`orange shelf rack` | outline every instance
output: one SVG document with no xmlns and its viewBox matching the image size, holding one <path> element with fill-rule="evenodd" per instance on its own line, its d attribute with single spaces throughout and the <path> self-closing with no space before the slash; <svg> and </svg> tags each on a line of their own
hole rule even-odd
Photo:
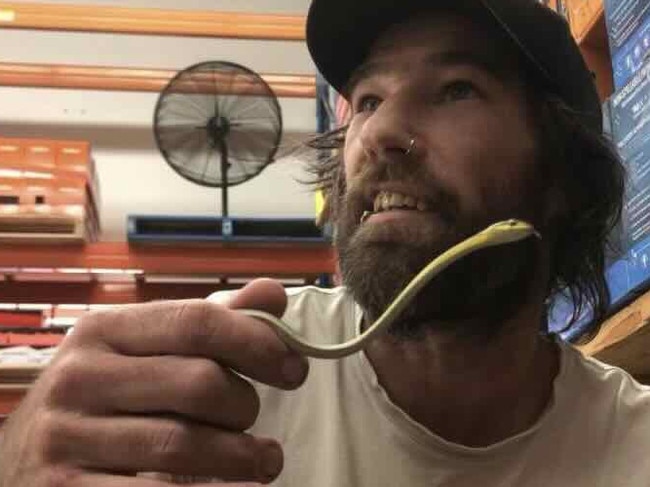
<svg viewBox="0 0 650 487">
<path fill-rule="evenodd" d="M 334 270 L 333 250 L 329 244 L 310 244 L 306 245 L 290 244 L 246 245 L 233 244 L 187 245 L 131 245 L 125 242 L 100 242 L 83 245 L 44 246 L 39 244 L 3 245 L 0 249 L 0 268 L 35 268 L 136 269 L 146 274 L 211 275 L 238 276 L 263 275 L 291 276 L 314 275 L 330 273 Z"/>
<path fill-rule="evenodd" d="M 82 245 L 52 245 L 30 244 L 0 246 L 0 294 L 3 302 L 44 303 L 101 303 L 110 304 L 139 302 L 157 299 L 177 299 L 203 297 L 217 290 L 235 287 L 247 280 L 262 276 L 278 278 L 292 284 L 308 284 L 316 282 L 320 277 L 332 275 L 335 270 L 334 249 L 328 244 L 283 244 L 251 245 L 229 244 L 194 245 L 135 245 L 122 242 L 102 242 Z"/>
</svg>

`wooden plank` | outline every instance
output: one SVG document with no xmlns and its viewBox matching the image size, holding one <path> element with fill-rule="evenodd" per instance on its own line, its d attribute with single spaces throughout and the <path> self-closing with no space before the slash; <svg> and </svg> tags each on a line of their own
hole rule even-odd
<svg viewBox="0 0 650 487">
<path fill-rule="evenodd" d="M 647 292 L 636 300 L 607 320 L 603 325 L 599 333 L 593 340 L 579 348 L 587 355 L 592 355 L 605 362 L 622 367 L 633 375 L 650 375 L 650 292 Z"/>
<path fill-rule="evenodd" d="M 35 3 L 0 2 L 0 27 L 18 29 L 26 29 L 156 35 L 233 38 L 246 39 L 301 41 L 305 39 L 305 17 L 300 15 L 259 14 L 255 13 L 152 9 L 146 8 L 108 7 L 97 5 L 82 5 Z"/>
<path fill-rule="evenodd" d="M 582 54 L 588 66 L 594 74 L 597 87 L 601 100 L 604 100 L 613 93 L 614 87 L 611 60 L 606 28 L 604 10 L 602 1 L 582 33 L 577 39 Z"/>
<path fill-rule="evenodd" d="M 635 376 L 650 375 L 650 326 L 647 326 L 649 321 L 644 321 L 641 326 L 636 329 L 629 335 L 622 340 L 604 349 L 596 355 L 597 358 L 607 363 L 619 366 Z"/>
<path fill-rule="evenodd" d="M 116 91 L 161 92 L 178 71 L 102 66 L 86 66 L 19 63 L 0 63 L 0 86 L 97 90 Z M 301 98 L 316 98 L 316 86 L 315 75 L 270 74 L 259 75 L 266 81 L 278 97 Z M 232 94 L 244 94 L 249 86 L 245 83 L 239 83 L 232 88 Z"/>
</svg>

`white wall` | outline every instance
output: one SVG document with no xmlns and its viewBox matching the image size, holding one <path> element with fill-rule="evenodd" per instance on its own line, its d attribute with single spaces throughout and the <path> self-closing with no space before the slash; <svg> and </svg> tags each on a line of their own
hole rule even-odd
<svg viewBox="0 0 650 487">
<path fill-rule="evenodd" d="M 126 214 L 176 214 L 215 215 L 221 212 L 219 190 L 200 187 L 184 180 L 169 168 L 154 146 L 151 124 L 157 94 L 0 87 L 0 134 L 11 136 L 63 137 L 91 140 L 102 192 L 101 210 L 104 240 L 124 240 Z M 0 29 L 0 62 L 14 62 L 141 67 L 179 70 L 204 60 L 230 60 L 262 73 L 314 74 L 314 67 L 302 42 L 215 39 L 29 31 Z M 230 214 L 245 216 L 313 216 L 313 199 L 306 188 L 295 180 L 305 177 L 301 161 L 294 156 L 287 157 L 288 151 L 315 130 L 315 100 L 280 99 L 285 128 L 281 156 L 258 177 L 230 190 Z M 305 14 L 310 0 L 184 0 L 182 9 L 223 10 Z M 132 1 L 48 1 L 48 3 L 72 3 L 172 9 L 179 8 L 179 2 L 146 0 Z"/>
</svg>

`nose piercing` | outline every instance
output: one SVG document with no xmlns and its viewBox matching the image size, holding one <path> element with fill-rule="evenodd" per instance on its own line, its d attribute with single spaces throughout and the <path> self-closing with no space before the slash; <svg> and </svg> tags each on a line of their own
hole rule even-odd
<svg viewBox="0 0 650 487">
<path fill-rule="evenodd" d="M 409 155 L 412 153 L 415 147 L 415 139 L 412 137 L 410 140 L 409 146 L 407 150 L 404 151 L 404 154 L 408 156 Z"/>
</svg>

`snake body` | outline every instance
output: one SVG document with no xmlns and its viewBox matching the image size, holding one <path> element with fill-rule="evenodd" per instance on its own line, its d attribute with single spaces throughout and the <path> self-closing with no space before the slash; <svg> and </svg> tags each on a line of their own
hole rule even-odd
<svg viewBox="0 0 650 487">
<path fill-rule="evenodd" d="M 384 331 L 391 325 L 419 291 L 433 278 L 456 261 L 469 254 L 480 249 L 519 241 L 532 236 L 540 237 L 538 233 L 533 226 L 526 222 L 513 219 L 496 223 L 462 241 L 435 258 L 418 273 L 387 308 L 381 316 L 363 333 L 347 342 L 331 345 L 316 345 L 308 342 L 283 321 L 268 313 L 252 309 L 241 309 L 246 315 L 262 320 L 274 329 L 285 343 L 296 351 L 304 355 L 317 358 L 332 359 L 342 358 L 363 349 L 367 342 Z"/>
</svg>

